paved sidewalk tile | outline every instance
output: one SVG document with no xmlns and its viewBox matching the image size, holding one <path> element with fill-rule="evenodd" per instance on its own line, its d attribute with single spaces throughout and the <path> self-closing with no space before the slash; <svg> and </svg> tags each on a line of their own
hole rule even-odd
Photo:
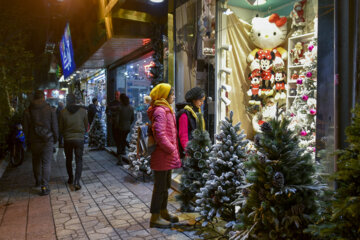
<svg viewBox="0 0 360 240">
<path fill-rule="evenodd" d="M 149 229 L 150 214 L 149 210 L 153 185 L 149 182 L 141 182 L 123 168 L 116 165 L 117 158 L 105 151 L 85 151 L 83 159 L 83 170 L 81 183 L 82 189 L 74 192 L 73 186 L 67 184 L 67 174 L 63 149 L 59 149 L 54 156 L 50 184 L 51 192 L 49 196 L 42 197 L 38 196 L 39 189 L 33 187 L 34 183 L 31 166 L 31 159 L 28 153 L 24 164 L 15 169 L 8 169 L 0 180 L 0 240 L 5 239 L 48 240 L 56 239 L 60 240 L 77 239 L 95 240 L 106 239 L 114 240 L 121 239 L 172 239 L 176 240 L 189 239 L 208 239 L 201 236 L 201 232 L 195 230 L 190 226 L 171 229 Z M 170 191 L 169 204 L 168 209 L 179 216 L 180 220 L 185 223 L 195 216 L 176 212 L 180 205 L 175 200 L 173 191 Z"/>
</svg>

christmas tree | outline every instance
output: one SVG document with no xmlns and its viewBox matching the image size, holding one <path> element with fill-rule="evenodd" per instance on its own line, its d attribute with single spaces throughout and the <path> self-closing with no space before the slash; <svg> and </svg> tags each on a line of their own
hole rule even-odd
<svg viewBox="0 0 360 240">
<path fill-rule="evenodd" d="M 197 221 L 203 220 L 203 226 L 205 226 L 215 218 L 213 217 L 221 217 L 227 221 L 231 221 L 235 220 L 235 208 L 232 204 L 236 197 L 236 192 L 237 188 L 245 183 L 245 174 L 244 163 L 246 160 L 246 154 L 245 149 L 248 142 L 245 138 L 246 136 L 243 130 L 239 133 L 240 129 L 240 122 L 233 127 L 233 112 L 230 112 L 230 118 L 227 118 L 221 122 L 221 133 L 215 136 L 219 142 L 212 146 L 209 160 L 207 160 L 209 167 L 209 173 L 204 173 L 202 177 L 207 179 L 204 187 L 200 188 L 200 192 L 196 194 L 196 211 L 200 212 L 200 217 L 197 218 Z"/>
<path fill-rule="evenodd" d="M 337 188 L 333 199 L 330 203 L 330 207 L 331 211 L 329 217 L 325 220 L 322 218 L 318 226 L 311 226 L 311 229 L 314 235 L 319 239 L 354 240 L 360 239 L 360 189 L 359 185 L 360 181 L 360 105 L 358 105 L 353 112 L 354 116 L 352 125 L 346 129 L 347 141 L 349 142 L 349 146 L 344 150 L 336 152 L 338 156 L 337 163 L 337 172 L 331 176 L 331 180 L 335 180 L 337 184 Z"/>
<path fill-rule="evenodd" d="M 144 157 L 139 155 L 138 152 L 138 137 L 139 133 L 138 129 L 143 125 L 141 118 L 138 117 L 138 118 L 134 125 L 131 136 L 129 144 L 129 146 L 130 144 L 128 157 L 129 157 L 131 167 L 134 171 L 138 172 L 142 172 L 148 175 L 151 175 L 152 171 L 150 167 L 150 162 L 151 156 L 148 156 Z"/>
<path fill-rule="evenodd" d="M 96 113 L 93 121 L 90 127 L 89 134 L 89 147 L 93 149 L 99 150 L 103 150 L 105 148 L 106 138 L 105 132 L 106 128 L 104 121 L 101 117 L 99 113 Z"/>
<path fill-rule="evenodd" d="M 298 75 L 293 73 L 292 79 L 296 81 L 297 84 L 296 95 L 292 105 L 289 110 L 289 116 L 291 120 L 290 128 L 296 132 L 299 136 L 299 146 L 306 149 L 308 153 L 311 153 L 313 161 L 315 158 L 316 116 L 317 101 L 316 103 L 317 93 L 317 40 L 312 40 L 308 45 L 308 49 L 303 60 L 304 70 Z"/>
<path fill-rule="evenodd" d="M 289 120 L 285 118 L 282 120 L 279 119 L 279 113 L 277 113 L 277 117 L 261 126 L 262 134 L 255 136 L 255 143 L 259 153 L 251 158 L 246 164 L 248 171 L 246 180 L 251 185 L 239 193 L 243 200 L 237 228 L 241 229 L 233 239 L 272 239 L 276 240 L 287 239 L 308 239 L 312 236 L 303 232 L 310 222 L 310 215 L 315 214 L 317 209 L 315 199 L 317 190 L 322 189 L 322 186 L 318 185 L 313 182 L 313 177 L 315 170 L 309 153 L 304 153 L 307 149 L 300 148 L 297 134 L 289 129 Z"/>
<path fill-rule="evenodd" d="M 157 28 L 157 29 L 154 35 L 151 39 L 151 45 L 154 50 L 154 52 L 152 56 L 153 59 L 152 64 L 153 64 L 150 69 L 151 82 L 152 86 L 156 86 L 157 84 L 165 82 L 164 81 L 164 73 L 163 58 L 163 54 L 164 48 L 163 41 L 162 28 Z"/>
<path fill-rule="evenodd" d="M 209 157 L 209 152 L 211 145 L 211 140 L 208 132 L 204 130 L 202 121 L 197 121 L 197 128 L 192 133 L 193 140 L 189 141 L 186 150 L 187 155 L 184 160 L 183 167 L 184 171 L 181 177 L 180 192 L 181 192 L 177 199 L 181 201 L 181 212 L 192 212 L 195 210 L 193 201 L 195 198 L 195 194 L 199 192 L 200 188 L 205 185 L 206 179 L 201 176 L 208 173 L 208 165 L 206 161 Z M 198 113 L 198 119 L 202 119 L 202 114 Z"/>
</svg>

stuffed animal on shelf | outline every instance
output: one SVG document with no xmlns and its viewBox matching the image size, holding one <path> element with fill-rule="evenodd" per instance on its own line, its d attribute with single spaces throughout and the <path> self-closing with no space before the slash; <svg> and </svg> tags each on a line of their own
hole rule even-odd
<svg viewBox="0 0 360 240">
<path fill-rule="evenodd" d="M 267 96 L 269 96 L 273 94 L 272 83 L 273 85 L 274 79 L 274 71 L 272 70 L 273 64 L 273 62 L 275 58 L 275 54 L 273 51 L 269 50 L 260 50 L 256 53 L 255 57 L 260 60 L 260 68 L 261 72 L 262 84 L 261 88 L 262 92 L 263 93 Z"/>
<path fill-rule="evenodd" d="M 298 81 L 296 80 L 300 77 L 299 76 L 296 70 L 295 70 L 292 75 L 291 78 L 292 81 Z"/>
<path fill-rule="evenodd" d="M 257 48 L 250 52 L 247 58 L 248 63 L 252 63 L 255 58 L 256 53 L 260 50 L 269 50 L 275 52 L 276 57 L 273 64 L 277 67 L 284 67 L 284 62 L 287 58 L 287 51 L 279 46 L 285 41 L 287 34 L 287 17 L 281 17 L 276 13 L 264 18 L 256 17 L 252 19 L 252 28 L 250 34 L 250 38 L 251 40 Z"/>
<path fill-rule="evenodd" d="M 293 65 L 297 65 L 301 64 L 300 60 L 304 58 L 304 47 L 302 42 L 297 42 L 294 47 L 294 48 L 290 50 L 290 54 L 292 57 L 292 63 Z"/>
<path fill-rule="evenodd" d="M 261 75 L 260 71 L 256 70 L 253 71 L 253 72 L 249 74 L 249 80 L 251 81 L 251 85 L 250 88 L 247 93 L 249 97 L 250 95 L 251 97 L 250 101 L 249 99 L 249 104 L 252 105 L 260 105 L 261 103 L 261 97 L 260 99 L 261 91 L 260 87 L 261 79 Z"/>
<path fill-rule="evenodd" d="M 303 1 L 296 2 L 294 5 L 293 9 L 290 14 L 292 21 L 291 28 L 294 29 L 294 34 L 293 32 L 292 36 L 297 36 L 303 34 L 303 30 L 306 24 L 304 16 L 304 7 L 307 0 L 301 0 Z"/>
<path fill-rule="evenodd" d="M 277 71 L 279 72 L 275 72 L 275 83 L 274 88 L 276 93 L 275 95 L 275 99 L 276 101 L 280 99 L 284 99 L 286 98 L 285 87 L 285 81 L 286 75 L 284 71 Z"/>
</svg>

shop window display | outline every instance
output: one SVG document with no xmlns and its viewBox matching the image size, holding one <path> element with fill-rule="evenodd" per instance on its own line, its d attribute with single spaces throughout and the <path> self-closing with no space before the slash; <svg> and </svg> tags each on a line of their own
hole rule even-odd
<svg viewBox="0 0 360 240">
<path fill-rule="evenodd" d="M 252 139 L 257 133 L 261 132 L 261 125 L 275 117 L 276 106 L 284 108 L 284 117 L 291 119 L 290 127 L 300 136 L 300 145 L 313 155 L 315 160 L 315 149 L 317 81 L 317 0 L 288 1 L 285 5 L 275 1 L 267 0 L 265 5 L 252 5 L 246 1 L 238 1 L 230 0 L 218 4 L 219 28 L 217 37 L 219 48 L 217 56 L 218 81 L 217 85 L 219 90 L 217 111 L 220 121 L 231 110 L 235 110 L 234 117 L 235 121 L 241 121 L 248 138 Z M 225 95 L 229 101 L 221 101 L 223 97 L 220 88 L 224 83 L 231 86 L 233 90 Z M 223 45 L 231 45 L 234 50 L 225 52 L 220 50 Z M 234 14 L 229 14 L 221 9 L 228 9 Z M 226 71 L 226 75 L 221 73 Z"/>
</svg>

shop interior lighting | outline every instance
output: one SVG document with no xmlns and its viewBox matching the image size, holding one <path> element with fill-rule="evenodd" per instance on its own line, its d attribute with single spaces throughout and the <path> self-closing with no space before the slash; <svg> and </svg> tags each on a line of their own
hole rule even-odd
<svg viewBox="0 0 360 240">
<path fill-rule="evenodd" d="M 232 45 L 230 44 L 223 44 L 221 47 L 221 49 L 228 51 L 231 51 L 232 49 Z"/>
<path fill-rule="evenodd" d="M 224 96 L 222 96 L 221 99 L 227 107 L 228 106 L 231 104 L 231 100 Z"/>
<path fill-rule="evenodd" d="M 230 68 L 225 67 L 220 69 L 220 73 L 224 72 L 225 73 L 229 75 L 232 73 L 232 69 Z"/>
<path fill-rule="evenodd" d="M 220 8 L 220 11 L 224 12 L 222 13 L 226 15 L 231 15 L 233 12 L 228 8 Z"/>
<path fill-rule="evenodd" d="M 221 89 L 226 90 L 224 91 L 229 92 L 233 89 L 232 88 L 231 86 L 226 84 L 222 84 L 221 87 Z"/>
<path fill-rule="evenodd" d="M 156 3 L 160 3 L 164 1 L 165 0 L 150 0 L 150 2 Z"/>
<path fill-rule="evenodd" d="M 254 6 L 266 4 L 267 0 L 247 0 L 247 1 L 249 4 Z"/>
</svg>

